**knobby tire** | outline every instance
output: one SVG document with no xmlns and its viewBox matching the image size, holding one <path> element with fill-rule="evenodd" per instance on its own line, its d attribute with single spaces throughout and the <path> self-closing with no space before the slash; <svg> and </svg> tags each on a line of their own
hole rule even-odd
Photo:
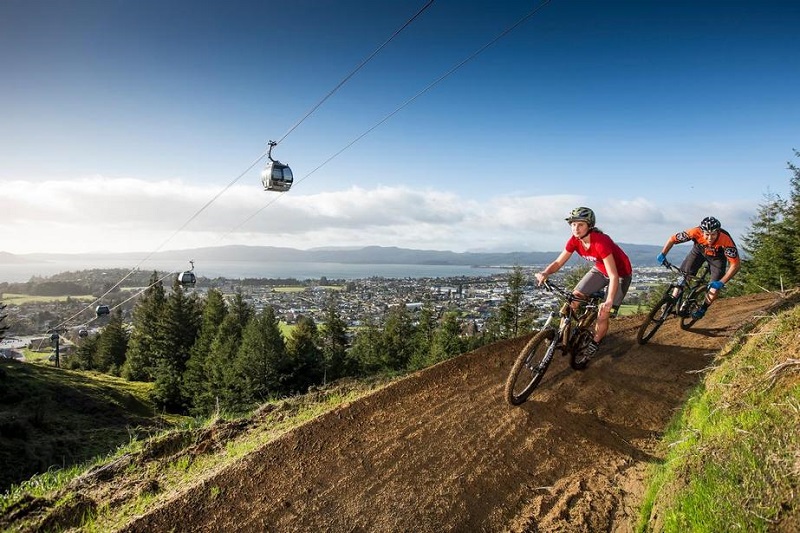
<svg viewBox="0 0 800 533">
<path fill-rule="evenodd" d="M 669 316 L 674 302 L 670 296 L 664 296 L 659 302 L 649 313 L 637 332 L 637 340 L 638 344 L 643 345 L 647 343 L 655 334 Z"/>
<path fill-rule="evenodd" d="M 514 363 L 505 385 L 505 396 L 508 403 L 512 405 L 519 405 L 524 403 L 538 385 L 552 360 L 553 354 L 550 354 L 550 359 L 546 364 L 542 364 L 550 349 L 554 350 L 556 331 L 550 327 L 535 334 L 521 351 Z"/>
</svg>

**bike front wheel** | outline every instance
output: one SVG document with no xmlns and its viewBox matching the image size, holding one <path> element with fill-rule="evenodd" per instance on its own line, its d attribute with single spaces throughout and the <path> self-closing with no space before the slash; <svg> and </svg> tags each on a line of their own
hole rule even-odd
<svg viewBox="0 0 800 533">
<path fill-rule="evenodd" d="M 669 316 L 675 301 L 670 296 L 664 296 L 653 308 L 647 316 L 645 320 L 640 327 L 637 333 L 637 342 L 641 345 L 646 344 L 654 335 Z"/>
<path fill-rule="evenodd" d="M 554 329 L 549 328 L 541 331 L 532 338 L 521 351 L 514 363 L 505 385 L 505 398 L 510 405 L 520 405 L 527 399 L 538 385 L 551 361 L 556 347 L 556 333 Z"/>
<path fill-rule="evenodd" d="M 695 288 L 687 295 L 685 305 L 685 311 L 684 316 L 681 317 L 681 329 L 687 330 L 693 326 L 699 319 L 692 316 L 693 313 L 704 303 L 707 289 L 706 285 L 702 284 Z"/>
</svg>

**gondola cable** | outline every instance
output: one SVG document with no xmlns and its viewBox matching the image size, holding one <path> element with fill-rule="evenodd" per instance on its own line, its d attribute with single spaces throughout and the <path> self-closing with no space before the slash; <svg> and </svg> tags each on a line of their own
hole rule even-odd
<svg viewBox="0 0 800 533">
<path fill-rule="evenodd" d="M 499 34 L 493 39 L 478 49 L 469 56 L 451 68 L 378 122 L 358 136 L 324 161 L 311 171 L 294 183 L 301 183 L 349 148 L 376 129 L 418 98 L 426 93 L 495 43 L 543 9 L 551 0 L 545 0 L 512 25 Z M 242 222 L 220 237 L 219 241 L 240 228 L 278 200 L 279 196 L 272 199 Z"/>
<path fill-rule="evenodd" d="M 326 101 L 371 60 L 398 35 L 426 10 L 433 4 L 434 0 L 428 0 L 426 4 L 421 8 L 370 55 L 362 61 L 314 106 L 276 142 L 269 141 L 269 149 L 261 154 L 240 174 L 208 201 L 155 249 L 146 256 L 113 286 L 102 295 L 77 313 L 60 323 L 55 329 L 63 328 L 78 316 L 102 301 L 102 299 L 112 292 L 134 273 L 138 270 L 140 266 L 160 250 L 178 234 L 182 231 L 203 212 L 261 161 L 265 156 L 271 159 L 271 151 L 274 146 L 281 142 L 298 127 Z"/>
<path fill-rule="evenodd" d="M 329 98 L 362 68 L 371 60 L 401 32 L 426 10 L 430 7 L 434 0 L 429 0 L 420 10 L 398 29 L 382 44 L 371 54 L 360 63 L 319 102 L 314 106 L 293 126 L 274 144 L 279 144 L 323 104 Z"/>
</svg>

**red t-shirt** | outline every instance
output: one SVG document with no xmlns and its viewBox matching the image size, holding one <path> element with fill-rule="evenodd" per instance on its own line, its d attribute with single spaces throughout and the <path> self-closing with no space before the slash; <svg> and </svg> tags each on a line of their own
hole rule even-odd
<svg viewBox="0 0 800 533">
<path fill-rule="evenodd" d="M 565 250 L 569 252 L 576 252 L 587 261 L 594 262 L 597 269 L 607 277 L 608 276 L 603 259 L 612 254 L 620 277 L 630 277 L 632 274 L 632 267 L 629 259 L 622 249 L 607 235 L 593 230 L 589 235 L 589 249 L 585 248 L 581 240 L 574 236 L 570 237 L 565 246 Z"/>
</svg>

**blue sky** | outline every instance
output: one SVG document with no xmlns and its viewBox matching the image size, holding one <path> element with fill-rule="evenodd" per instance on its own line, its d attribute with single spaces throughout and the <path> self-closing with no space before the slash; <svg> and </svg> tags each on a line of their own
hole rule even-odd
<svg viewBox="0 0 800 533">
<path fill-rule="evenodd" d="M 738 238 L 768 193 L 788 195 L 793 149 L 800 149 L 799 3 L 767 1 L 622 1 L 554 0 L 478 54 L 473 55 L 542 4 L 534 1 L 435 0 L 303 122 L 297 123 L 354 69 L 427 4 L 427 0 L 158 1 L 146 0 L 5 0 L 0 3 L 0 106 L 0 188 L 5 200 L 1 251 L 13 252 L 151 251 L 237 244 L 297 247 L 372 245 L 455 250 L 560 250 L 570 231 L 562 219 L 572 206 L 587 205 L 596 210 L 600 226 L 618 242 L 661 245 L 669 235 L 713 214 Z M 297 184 L 285 195 L 262 191 L 259 174 L 266 143 L 281 139 L 272 156 L 291 165 Z"/>
</svg>

